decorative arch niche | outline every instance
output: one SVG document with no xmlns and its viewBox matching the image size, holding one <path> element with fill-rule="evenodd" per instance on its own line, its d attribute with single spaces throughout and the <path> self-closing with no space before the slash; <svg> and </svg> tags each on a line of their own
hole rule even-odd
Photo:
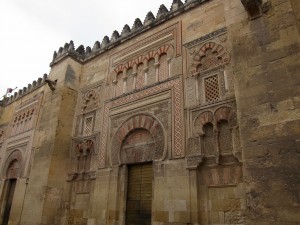
<svg viewBox="0 0 300 225">
<path fill-rule="evenodd" d="M 157 119 L 150 115 L 140 114 L 132 117 L 127 120 L 119 127 L 112 140 L 111 151 L 111 161 L 113 165 L 120 164 L 126 164 L 148 162 L 155 160 L 163 160 L 166 154 L 166 136 L 161 123 Z"/>
<path fill-rule="evenodd" d="M 191 70 L 190 72 L 192 75 L 198 73 L 213 69 L 219 66 L 228 64 L 230 61 L 230 55 L 225 48 L 221 45 L 214 42 L 209 42 L 205 44 L 194 54 L 193 58 L 193 62 L 191 66 Z"/>
<path fill-rule="evenodd" d="M 236 119 L 236 112 L 232 107 L 228 106 L 223 106 L 215 108 L 214 110 L 207 110 L 198 114 L 193 122 L 193 134 L 195 138 L 198 138 L 199 142 L 199 146 L 197 150 L 197 155 L 201 156 L 201 162 L 203 158 L 209 159 L 214 158 L 213 163 L 220 163 L 219 159 L 224 161 L 222 162 L 229 162 L 228 160 L 232 160 L 230 162 L 235 162 L 237 161 L 230 156 L 234 156 L 237 160 L 241 160 L 240 153 L 239 132 Z"/>
</svg>

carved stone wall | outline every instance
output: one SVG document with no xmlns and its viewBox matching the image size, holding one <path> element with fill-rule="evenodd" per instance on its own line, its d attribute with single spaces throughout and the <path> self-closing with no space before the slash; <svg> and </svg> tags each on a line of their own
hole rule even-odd
<svg viewBox="0 0 300 225">
<path fill-rule="evenodd" d="M 191 112 L 193 120 L 192 131 L 192 137 L 188 140 L 189 144 L 188 150 L 190 150 L 187 159 L 187 168 L 196 170 L 198 202 L 198 210 L 200 217 L 199 222 L 206 224 L 244 224 L 245 218 L 245 213 L 246 209 L 244 203 L 245 198 L 243 188 L 243 176 L 241 152 L 239 129 L 237 123 L 235 102 L 229 102 L 226 104 L 221 104 L 202 109 Z"/>
<path fill-rule="evenodd" d="M 37 118 L 41 101 L 42 96 L 36 96 L 22 103 L 18 106 L 16 108 L 14 114 L 13 119 L 10 124 L 10 136 L 14 136 L 26 131 L 27 131 L 35 127 L 37 120 Z"/>
<path fill-rule="evenodd" d="M 136 93 L 133 93 L 120 98 L 115 99 L 112 101 L 105 104 L 103 119 L 103 132 L 101 135 L 100 153 L 99 154 L 101 168 L 105 165 L 106 150 L 107 144 L 107 131 L 109 123 L 109 111 L 114 108 L 118 110 L 125 106 L 125 110 L 127 108 L 126 104 L 128 105 L 128 109 L 136 108 L 135 104 L 140 106 L 144 105 L 147 101 L 152 103 L 157 101 L 161 98 L 156 99 L 155 94 L 160 93 L 169 93 L 167 98 L 168 98 L 172 101 L 167 105 L 171 105 L 174 116 L 171 120 L 172 121 L 168 126 L 168 132 L 173 131 L 170 138 L 172 140 L 171 144 L 172 148 L 172 157 L 177 158 L 184 156 L 183 139 L 183 115 L 182 102 L 181 81 L 177 78 L 172 78 L 174 79 L 167 80 L 155 86 L 151 86 Z M 171 111 L 168 112 L 167 118 L 171 118 Z M 110 127 L 110 131 L 114 131 L 114 127 Z M 145 103 L 141 103 L 146 99 Z M 167 107 L 168 111 L 171 108 Z M 171 96 L 169 91 L 173 94 Z M 153 99 L 151 101 L 152 95 Z M 162 109 L 166 107 L 164 106 Z M 129 112 L 131 114 L 133 113 Z"/>
<path fill-rule="evenodd" d="M 16 160 L 19 168 L 18 176 L 23 177 L 28 177 L 30 168 L 30 164 L 32 155 L 32 142 L 34 137 L 35 129 L 40 109 L 41 101 L 42 103 L 43 94 L 37 94 L 24 100 L 16 105 L 12 118 L 10 122 L 6 127 L 2 129 L 3 140 L 2 144 L 0 140 L 0 144 L 3 146 L 1 150 L 3 155 L 2 162 L 2 179 L 7 177 L 6 171 L 12 161 Z"/>
<path fill-rule="evenodd" d="M 151 164 L 153 175 L 153 195 L 148 197 L 152 200 L 151 224 L 185 225 L 274 224 L 294 225 L 300 223 L 299 210 L 299 163 L 300 141 L 299 54 L 300 50 L 298 0 L 185 0 L 173 0 L 170 10 L 161 5 L 155 17 L 150 11 L 143 22 L 136 18 L 132 27 L 125 25 L 121 33 L 115 30 L 110 38 L 105 36 L 102 42 L 96 41 L 93 48 L 80 45 L 76 50 L 72 40 L 54 53 L 50 75 L 40 79 L 4 101 L 0 101 L 0 144 L 1 180 L 16 178 L 18 190 L 14 218 L 8 224 L 32 225 L 67 224 L 71 225 L 122 224 L 126 219 L 128 172 L 134 164 Z M 4 191 L 4 182 L 0 182 L 0 190 Z"/>
<path fill-rule="evenodd" d="M 230 68 L 228 67 L 231 57 L 226 47 L 227 45 L 227 39 L 226 28 L 222 28 L 186 44 L 185 43 L 187 58 L 186 66 L 187 64 L 186 91 L 186 105 L 189 106 L 214 104 L 213 103 L 234 97 L 233 77 Z"/>
<path fill-rule="evenodd" d="M 72 185 L 73 191 L 78 194 L 81 193 L 90 193 L 91 189 L 91 185 L 92 181 L 96 178 L 95 174 L 98 167 L 98 158 L 100 137 L 100 133 L 95 125 L 98 121 L 101 107 L 101 97 L 102 83 L 97 83 L 92 85 L 82 88 L 81 93 L 79 96 L 77 114 L 74 126 L 75 127 L 74 134 L 70 151 L 69 165 L 68 178 Z"/>
</svg>

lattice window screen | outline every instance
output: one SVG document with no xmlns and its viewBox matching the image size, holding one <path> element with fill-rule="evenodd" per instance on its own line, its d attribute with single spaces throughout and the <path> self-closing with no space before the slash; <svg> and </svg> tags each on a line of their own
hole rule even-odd
<svg viewBox="0 0 300 225">
<path fill-rule="evenodd" d="M 218 76 L 216 75 L 204 79 L 205 89 L 205 96 L 206 102 L 213 102 L 219 100 L 220 96 L 219 87 Z"/>
<path fill-rule="evenodd" d="M 86 136 L 90 135 L 92 134 L 93 124 L 93 117 L 86 117 L 84 122 L 83 135 Z"/>
</svg>

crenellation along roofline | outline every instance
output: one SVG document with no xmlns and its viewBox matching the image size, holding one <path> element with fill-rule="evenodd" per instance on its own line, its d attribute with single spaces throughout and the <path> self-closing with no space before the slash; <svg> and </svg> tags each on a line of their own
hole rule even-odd
<svg viewBox="0 0 300 225">
<path fill-rule="evenodd" d="M 159 8 L 159 9 L 155 18 L 151 11 L 146 14 L 143 24 L 139 18 L 136 18 L 131 29 L 128 24 L 125 24 L 120 35 L 116 29 L 112 34 L 111 38 L 104 36 L 102 42 L 96 41 L 93 47 L 87 46 L 85 49 L 82 44 L 75 50 L 74 42 L 65 43 L 64 47 L 60 47 L 59 50 L 54 52 L 52 62 L 50 63 L 50 67 L 58 63 L 64 59 L 64 58 L 69 56 L 75 60 L 80 63 L 84 63 L 113 48 L 118 46 L 123 43 L 171 19 L 199 5 L 207 2 L 212 0 L 186 0 L 184 4 L 181 0 L 174 0 L 169 11 L 162 3 Z"/>
</svg>

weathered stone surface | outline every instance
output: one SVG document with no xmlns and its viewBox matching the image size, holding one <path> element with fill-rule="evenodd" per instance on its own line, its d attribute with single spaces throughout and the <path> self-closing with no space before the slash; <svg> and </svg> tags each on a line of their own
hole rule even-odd
<svg viewBox="0 0 300 225">
<path fill-rule="evenodd" d="M 131 217 L 127 213 L 130 207 L 143 211 L 140 205 L 148 207 L 147 214 L 150 220 L 133 224 L 177 225 L 198 224 L 296 225 L 300 223 L 300 135 L 300 68 L 299 5 L 297 0 L 242 0 L 186 1 L 174 0 L 169 12 L 162 4 L 156 17 L 149 11 L 143 23 L 137 18 L 131 28 L 125 24 L 120 36 L 116 30 L 109 39 L 106 35 L 101 43 L 96 41 L 93 48 L 80 46 L 76 48 L 72 40 L 54 53 L 51 65 L 51 72 L 2 101 L 0 105 L 0 206 L 3 216 L 8 190 L 8 179 L 17 179 L 9 224 L 34 225 L 70 224 L 93 225 L 123 224 Z M 144 164 L 153 168 L 142 176 L 132 175 L 128 176 L 130 168 L 143 168 Z M 132 187 L 141 188 L 139 180 L 151 188 L 151 193 L 142 191 L 130 192 Z M 137 204 L 129 205 L 131 193 L 136 197 Z M 46 82 L 55 82 L 55 90 L 50 89 Z"/>
</svg>

